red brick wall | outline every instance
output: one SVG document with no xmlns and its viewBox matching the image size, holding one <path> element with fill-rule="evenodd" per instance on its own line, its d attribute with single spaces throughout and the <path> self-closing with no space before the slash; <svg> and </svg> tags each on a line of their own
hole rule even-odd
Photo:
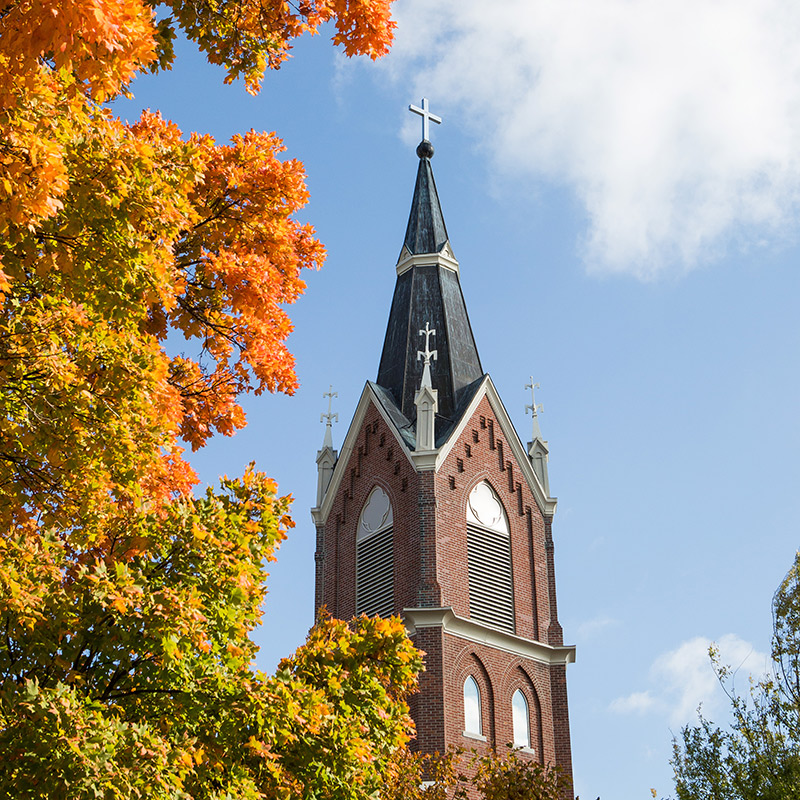
<svg viewBox="0 0 800 800">
<path fill-rule="evenodd" d="M 514 692 L 520 688 L 528 701 L 533 754 L 523 753 L 521 757 L 534 758 L 542 763 L 559 763 L 556 751 L 552 707 L 550 668 L 545 665 L 490 647 L 445 634 L 444 651 L 445 663 L 449 665 L 445 679 L 445 705 L 450 710 L 445 725 L 447 744 L 472 748 L 482 751 L 493 746 L 502 752 L 513 739 L 513 728 L 511 699 Z M 481 691 L 483 734 L 488 740 L 484 744 L 464 735 L 463 688 L 465 680 L 470 675 L 476 680 Z"/>
<path fill-rule="evenodd" d="M 425 653 L 425 670 L 420 677 L 420 690 L 409 702 L 411 712 L 417 728 L 416 738 L 412 744 L 414 750 L 427 753 L 444 752 L 447 746 L 445 737 L 446 719 L 451 712 L 449 705 L 444 702 L 444 683 L 443 656 L 444 638 L 441 628 L 432 628 L 419 629 L 412 638 L 414 645 Z"/>
<path fill-rule="evenodd" d="M 360 513 L 374 486 L 381 486 L 388 496 L 393 507 L 395 567 L 394 590 L 396 612 L 418 605 L 418 595 L 423 579 L 421 559 L 424 553 L 433 584 L 429 589 L 432 593 L 434 606 L 439 604 L 438 590 L 435 585 L 435 574 L 430 569 L 435 561 L 435 545 L 432 528 L 435 520 L 430 520 L 431 534 L 422 548 L 420 538 L 420 492 L 432 502 L 431 476 L 418 475 L 397 440 L 375 407 L 370 405 L 348 463 L 344 465 L 344 475 L 318 543 L 317 558 L 321 563 L 316 594 L 318 603 L 326 606 L 335 617 L 348 619 L 355 614 L 355 559 L 356 531 Z"/>
<path fill-rule="evenodd" d="M 355 612 L 355 549 L 358 517 L 372 489 L 379 484 L 386 492 L 393 506 L 395 567 L 394 582 L 395 612 L 407 607 L 451 606 L 458 616 L 469 618 L 466 515 L 467 496 L 479 481 L 489 481 L 505 508 L 510 526 L 516 635 L 554 645 L 563 644 L 557 617 L 551 519 L 542 515 L 485 396 L 438 471 L 417 473 L 377 409 L 370 405 L 345 468 L 328 520 L 318 531 L 316 602 L 339 618 L 350 618 Z M 533 754 L 523 756 L 558 765 L 571 777 L 571 762 L 565 668 L 548 666 L 486 645 L 475 644 L 433 628 L 418 629 L 413 640 L 427 655 L 419 693 L 410 704 L 418 729 L 416 748 L 430 753 L 456 744 L 481 751 L 494 746 L 502 751 L 513 738 L 511 696 L 519 688 L 528 700 Z M 470 673 L 480 685 L 485 743 L 464 736 L 463 683 Z"/>
<path fill-rule="evenodd" d="M 505 442 L 488 401 L 484 398 L 436 475 L 437 517 L 437 537 L 439 544 L 438 579 L 442 589 L 443 605 L 452 607 L 458 616 L 469 617 L 467 562 L 466 502 L 470 492 L 481 481 L 488 481 L 504 505 L 510 525 L 516 632 L 519 636 L 549 643 L 547 634 L 555 615 L 555 607 L 551 615 L 550 583 L 555 581 L 549 568 L 545 544 L 545 520 L 511 453 L 511 447 Z"/>
</svg>

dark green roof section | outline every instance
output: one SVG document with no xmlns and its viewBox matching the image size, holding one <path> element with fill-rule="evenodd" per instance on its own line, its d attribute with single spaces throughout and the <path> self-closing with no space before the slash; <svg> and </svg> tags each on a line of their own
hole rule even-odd
<svg viewBox="0 0 800 800">
<path fill-rule="evenodd" d="M 416 440 L 414 424 L 405 417 L 397 406 L 390 392 L 370 380 L 369 384 L 382 406 L 387 415 L 410 450 L 414 449 Z"/>
</svg>

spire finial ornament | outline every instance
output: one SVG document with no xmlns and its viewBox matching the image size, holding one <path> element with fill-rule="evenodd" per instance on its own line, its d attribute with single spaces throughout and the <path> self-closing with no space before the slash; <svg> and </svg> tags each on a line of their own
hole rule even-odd
<svg viewBox="0 0 800 800">
<path fill-rule="evenodd" d="M 430 142 L 430 121 L 438 124 L 442 123 L 442 118 L 429 112 L 428 99 L 423 97 L 421 108 L 412 104 L 408 108 L 414 113 L 419 114 L 422 118 L 422 141 L 417 148 L 417 155 L 421 158 L 431 158 L 434 152 L 432 144 Z"/>
<path fill-rule="evenodd" d="M 538 412 L 543 412 L 543 405 L 535 402 L 535 390 L 540 388 L 540 384 L 534 382 L 532 375 L 529 383 L 524 387 L 531 390 L 531 404 L 525 406 L 525 410 L 526 414 L 530 411 L 532 415 L 532 437 L 533 441 L 541 440 L 542 436 L 538 421 Z"/>
<path fill-rule="evenodd" d="M 432 387 L 430 368 L 431 359 L 438 360 L 438 351 L 429 349 L 430 337 L 436 334 L 436 330 L 430 328 L 429 322 L 426 322 L 425 329 L 419 329 L 419 336 L 425 336 L 425 351 L 417 351 L 417 361 L 424 358 L 423 373 L 421 387 Z"/>
<path fill-rule="evenodd" d="M 534 470 L 547 496 L 550 496 L 549 480 L 547 464 L 548 454 L 547 442 L 543 441 L 538 419 L 538 412 L 543 411 L 543 406 L 535 401 L 535 390 L 540 388 L 539 384 L 534 382 L 532 375 L 529 382 L 524 388 L 531 390 L 531 404 L 525 407 L 526 414 L 529 410 L 532 415 L 532 441 L 528 443 L 528 452 Z"/>
<path fill-rule="evenodd" d="M 332 439 L 332 424 L 334 421 L 338 422 L 338 412 L 332 412 L 332 398 L 338 398 L 338 393 L 333 391 L 332 386 L 330 384 L 329 391 L 323 394 L 323 398 L 328 398 L 328 412 L 321 414 L 320 422 L 326 421 L 326 429 L 323 444 L 323 450 L 327 447 L 333 450 Z"/>
</svg>

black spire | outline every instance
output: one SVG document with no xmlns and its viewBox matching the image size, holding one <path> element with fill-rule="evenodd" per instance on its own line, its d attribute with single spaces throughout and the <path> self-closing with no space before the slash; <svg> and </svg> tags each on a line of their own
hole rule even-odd
<svg viewBox="0 0 800 800">
<path fill-rule="evenodd" d="M 432 384 L 438 393 L 437 435 L 448 429 L 458 416 L 465 389 L 483 375 L 459 280 L 457 263 L 452 255 L 431 167 L 432 145 L 425 139 L 416 150 L 420 160 L 406 235 L 398 266 L 398 274 L 376 383 L 388 391 L 405 417 L 414 421 L 415 415 L 414 395 L 420 385 L 424 363 L 416 357 L 426 341 L 419 333 L 428 325 L 437 332 L 430 339 L 430 346 L 439 356 L 431 365 Z"/>
<path fill-rule="evenodd" d="M 416 149 L 420 159 L 414 194 L 405 237 L 404 245 L 411 254 L 437 253 L 441 251 L 448 239 L 431 165 L 430 159 L 433 155 L 433 146 L 425 139 Z"/>
</svg>

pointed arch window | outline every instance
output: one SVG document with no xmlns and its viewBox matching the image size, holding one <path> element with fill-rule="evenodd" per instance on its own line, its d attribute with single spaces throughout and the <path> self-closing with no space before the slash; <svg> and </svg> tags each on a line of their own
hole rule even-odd
<svg viewBox="0 0 800 800">
<path fill-rule="evenodd" d="M 513 747 L 531 749 L 530 722 L 530 718 L 528 701 L 521 690 L 517 688 L 512 697 Z"/>
<path fill-rule="evenodd" d="M 473 489 L 468 498 L 466 511 L 468 540 L 467 548 L 470 618 L 512 633 L 515 632 L 510 531 L 505 510 L 499 498 L 488 482 L 481 482 Z"/>
<path fill-rule="evenodd" d="M 470 675 L 466 678 L 463 689 L 464 707 L 464 733 L 476 736 L 482 736 L 481 698 L 479 686 L 473 676 Z"/>
<path fill-rule="evenodd" d="M 356 540 L 356 614 L 365 614 L 369 616 L 391 616 L 394 611 L 393 511 L 388 495 L 381 487 L 375 487 L 370 494 L 359 518 Z"/>
</svg>

